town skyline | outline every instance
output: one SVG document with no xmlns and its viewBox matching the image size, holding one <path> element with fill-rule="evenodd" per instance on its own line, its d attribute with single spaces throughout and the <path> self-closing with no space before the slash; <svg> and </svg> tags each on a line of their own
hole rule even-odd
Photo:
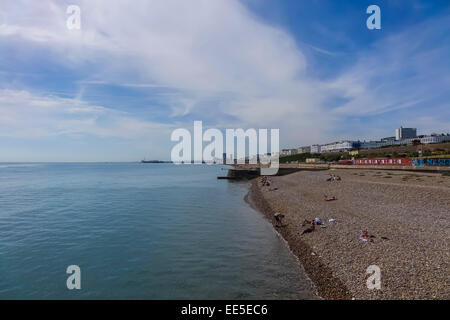
<svg viewBox="0 0 450 320">
<path fill-rule="evenodd" d="M 316 153 L 340 151 L 355 149 L 369 149 L 392 145 L 411 144 L 414 140 L 418 140 L 421 144 L 437 143 L 450 141 L 450 133 L 435 133 L 435 132 L 428 134 L 417 134 L 417 128 L 406 128 L 401 126 L 395 130 L 396 136 L 390 136 L 368 141 L 364 140 L 349 140 L 347 139 L 320 144 L 315 144 L 296 147 L 298 148 L 286 148 L 280 150 L 280 155 L 284 156 L 299 153 Z M 401 129 L 406 130 L 407 134 L 402 137 Z M 329 146 L 330 148 L 322 150 L 321 146 Z M 358 143 L 358 145 L 354 145 L 354 143 Z M 336 146 L 340 144 L 337 148 Z"/>
</svg>

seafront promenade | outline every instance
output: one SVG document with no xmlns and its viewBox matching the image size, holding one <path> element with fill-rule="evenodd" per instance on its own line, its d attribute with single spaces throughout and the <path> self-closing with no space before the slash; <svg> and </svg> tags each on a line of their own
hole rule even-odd
<svg viewBox="0 0 450 320">
<path fill-rule="evenodd" d="M 363 169 L 372 170 L 389 170 L 406 171 L 429 172 L 450 172 L 450 166 L 411 166 L 389 165 L 346 165 L 336 164 L 320 163 L 316 164 L 296 163 L 290 164 L 279 164 L 279 169 L 290 169 L 297 168 L 307 170 L 315 170 L 338 169 L 350 169 L 359 170 Z M 261 166 L 258 164 L 238 164 L 232 166 L 237 170 L 256 170 Z"/>
</svg>

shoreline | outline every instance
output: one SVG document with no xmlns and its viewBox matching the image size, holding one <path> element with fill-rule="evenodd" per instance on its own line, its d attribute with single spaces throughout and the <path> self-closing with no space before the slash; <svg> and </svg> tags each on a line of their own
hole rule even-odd
<svg viewBox="0 0 450 320">
<path fill-rule="evenodd" d="M 248 202 L 250 206 L 265 216 L 265 217 L 272 225 L 274 229 L 282 238 L 285 241 L 293 255 L 297 258 L 300 267 L 306 274 L 313 285 L 315 292 L 319 299 L 338 300 L 350 300 L 351 296 L 348 290 L 343 283 L 332 275 L 332 271 L 325 265 L 317 255 L 313 255 L 313 250 L 307 243 L 294 243 L 287 232 L 283 232 L 285 228 L 276 228 L 273 217 L 273 210 L 270 205 L 263 196 L 261 191 L 258 186 L 259 178 L 250 182 L 249 190 L 244 199 Z"/>
<path fill-rule="evenodd" d="M 270 176 L 271 186 L 261 186 L 261 178 L 251 180 L 245 200 L 255 209 L 264 215 L 287 244 L 312 282 L 319 298 L 331 300 L 370 299 L 449 299 L 450 293 L 446 286 L 446 272 L 449 268 L 449 231 L 448 207 L 450 203 L 450 178 L 438 174 L 394 172 L 387 173 L 361 169 L 356 171 L 351 170 L 301 171 L 282 177 Z M 366 285 L 366 268 L 372 264 L 379 265 L 382 273 L 382 290 L 369 290 Z M 304 229 L 300 223 L 305 219 L 313 219 L 318 216 L 325 222 L 326 228 L 317 228 L 313 233 L 301 235 Z M 365 243 L 359 240 L 359 231 L 367 228 L 374 237 L 373 243 Z M 276 212 L 284 213 L 283 227 L 276 226 L 272 215 Z M 342 176 L 342 182 L 325 182 L 330 173 Z M 338 200 L 329 203 L 322 200 L 324 194 L 337 195 Z M 337 220 L 332 223 L 327 222 L 331 217 Z"/>
</svg>

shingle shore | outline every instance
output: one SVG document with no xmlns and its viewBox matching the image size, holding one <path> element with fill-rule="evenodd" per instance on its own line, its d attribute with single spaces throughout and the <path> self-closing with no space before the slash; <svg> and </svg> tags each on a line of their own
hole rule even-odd
<svg viewBox="0 0 450 320">
<path fill-rule="evenodd" d="M 252 181 L 248 196 L 249 202 L 268 217 L 275 224 L 273 214 L 277 212 L 285 215 L 283 222 L 286 226 L 276 228 L 285 239 L 316 286 L 320 296 L 327 299 L 450 299 L 450 293 L 450 249 L 450 178 L 439 174 L 365 170 L 331 170 L 327 171 L 303 171 L 280 177 L 270 177 L 270 186 L 262 186 L 260 177 Z M 366 271 L 371 264 L 381 268 L 381 290 L 367 288 L 367 281 L 369 275 Z M 314 232 L 302 235 L 304 228 L 301 224 L 305 219 L 312 220 L 318 216 L 325 224 L 325 228 L 317 227 Z M 359 239 L 361 230 L 366 230 L 373 236 L 373 242 L 364 242 Z M 330 174 L 340 175 L 342 181 L 326 181 Z M 338 200 L 329 202 L 324 201 L 324 195 L 336 196 Z M 330 217 L 336 221 L 329 222 Z"/>
</svg>

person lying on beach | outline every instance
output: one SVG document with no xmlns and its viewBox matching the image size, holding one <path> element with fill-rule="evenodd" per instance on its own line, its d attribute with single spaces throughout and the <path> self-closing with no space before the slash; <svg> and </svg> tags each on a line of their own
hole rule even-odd
<svg viewBox="0 0 450 320">
<path fill-rule="evenodd" d="M 302 232 L 302 235 L 306 233 L 310 233 L 314 231 L 315 231 L 315 221 L 312 221 L 311 226 L 306 229 Z"/>
<path fill-rule="evenodd" d="M 312 221 L 305 219 L 302 223 L 302 227 L 307 226 L 305 225 L 309 225 L 313 222 Z"/>
<path fill-rule="evenodd" d="M 360 237 L 360 241 L 361 240 L 365 242 L 373 242 L 372 236 L 370 236 L 367 230 L 363 230 L 365 231 L 361 231 Z"/>
<path fill-rule="evenodd" d="M 324 195 L 324 201 L 330 201 L 337 200 L 337 198 L 335 196 L 329 197 L 326 195 Z"/>
<path fill-rule="evenodd" d="M 327 181 L 340 181 L 341 179 L 341 177 L 339 176 L 337 176 L 333 174 L 330 175 L 330 178 L 327 179 Z"/>
<path fill-rule="evenodd" d="M 283 226 L 282 221 L 282 220 L 285 216 L 283 214 L 279 213 L 275 213 L 274 215 L 275 223 L 276 221 L 276 226 L 281 226 L 279 227 Z"/>
</svg>

